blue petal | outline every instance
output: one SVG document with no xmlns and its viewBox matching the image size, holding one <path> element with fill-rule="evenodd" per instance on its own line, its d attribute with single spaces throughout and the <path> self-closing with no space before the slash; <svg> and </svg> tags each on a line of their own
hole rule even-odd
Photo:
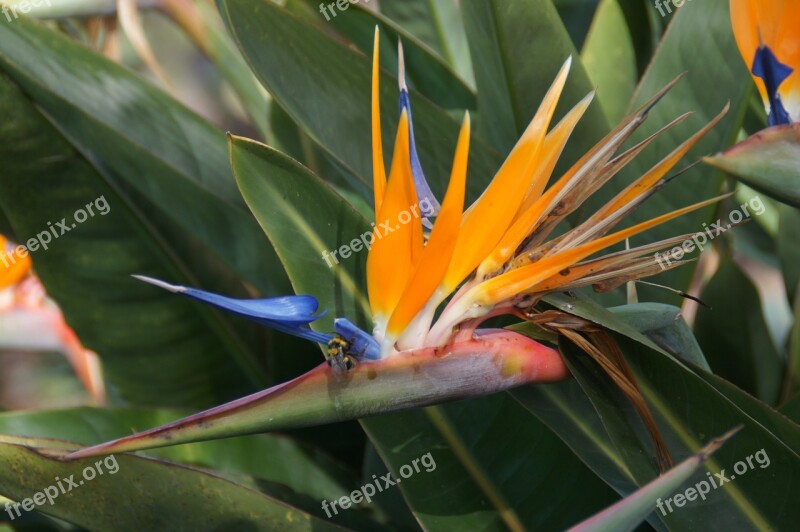
<svg viewBox="0 0 800 532">
<path fill-rule="evenodd" d="M 314 316 L 318 306 L 317 300 L 312 296 L 290 296 L 262 299 L 235 299 L 192 288 L 185 288 L 179 292 L 193 299 L 207 303 L 217 308 L 228 311 L 237 315 L 259 321 L 278 321 L 285 324 L 294 326 L 307 324 L 318 319 L 321 315 Z"/>
<path fill-rule="evenodd" d="M 289 334 L 320 343 L 327 343 L 333 336 L 329 334 L 318 333 L 304 326 L 322 317 L 325 313 L 315 314 L 318 308 L 318 301 L 313 296 L 307 295 L 289 296 L 261 299 L 235 299 L 188 287 L 174 285 L 155 279 L 135 274 L 135 278 L 165 289 L 171 292 L 181 294 L 212 306 L 252 320 L 269 327 Z"/>
<path fill-rule="evenodd" d="M 399 70 L 398 79 L 400 87 L 399 112 L 402 116 L 403 110 L 407 111 L 409 132 L 410 162 L 421 213 L 424 218 L 432 217 L 437 215 L 441 207 L 432 192 L 428 184 L 421 166 L 416 147 L 411 108 L 410 99 L 405 79 L 404 59 L 402 45 L 398 44 L 399 66 Z"/>
<path fill-rule="evenodd" d="M 345 318 L 337 318 L 334 322 L 334 330 L 344 339 L 350 344 L 350 352 L 360 360 L 376 360 L 381 359 L 380 346 L 373 336 L 363 331 Z"/>
<path fill-rule="evenodd" d="M 301 326 L 290 326 L 277 321 L 264 320 L 258 322 L 271 328 L 303 339 L 322 344 L 327 344 L 335 336 L 331 334 L 323 333 L 314 331 L 309 328 Z M 316 316 L 321 318 L 322 315 Z"/>
<path fill-rule="evenodd" d="M 779 86 L 792 74 L 793 70 L 792 68 L 780 62 L 769 47 L 761 45 L 756 51 L 752 67 L 752 72 L 755 76 L 764 80 L 765 85 L 770 105 L 769 124 L 771 126 L 783 124 L 789 124 L 791 120 L 782 102 L 778 93 Z"/>
</svg>

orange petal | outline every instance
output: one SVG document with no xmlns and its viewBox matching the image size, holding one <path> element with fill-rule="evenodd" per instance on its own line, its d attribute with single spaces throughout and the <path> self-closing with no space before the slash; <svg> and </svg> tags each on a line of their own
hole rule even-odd
<svg viewBox="0 0 800 532">
<path fill-rule="evenodd" d="M 594 98 L 596 92 L 592 91 L 570 110 L 546 136 L 533 178 L 518 213 L 520 214 L 529 207 L 534 201 L 540 197 L 553 172 L 559 158 L 568 140 L 575 128 Z"/>
<path fill-rule="evenodd" d="M 660 180 L 687 154 L 690 149 L 714 127 L 725 115 L 731 106 L 729 102 L 721 112 L 704 127 L 688 139 L 671 153 L 623 191 L 617 197 L 602 208 L 600 218 L 605 218 L 648 190 Z"/>
<path fill-rule="evenodd" d="M 523 241 L 535 231 L 539 231 L 537 239 L 526 244 L 532 249 L 536 249 L 560 220 L 572 212 L 589 196 L 617 173 L 660 133 L 683 119 L 679 118 L 661 130 L 612 160 L 612 156 L 619 148 L 644 121 L 649 111 L 684 75 L 680 75 L 674 79 L 624 120 L 586 153 L 557 181 L 543 194 L 521 213 L 498 246 L 492 263 L 488 262 L 479 269 L 478 278 L 483 278 L 497 270 L 503 256 L 513 254 Z M 528 264 L 532 261 L 526 253 L 513 260 L 511 267 L 516 268 Z"/>
<path fill-rule="evenodd" d="M 537 284 L 546 279 L 585 258 L 599 251 L 683 214 L 699 209 L 722 199 L 722 197 L 717 197 L 671 212 L 604 237 L 548 257 L 485 281 L 476 287 L 473 300 L 483 305 L 493 305 L 497 303 L 535 290 Z"/>
<path fill-rule="evenodd" d="M 386 175 L 383 156 L 382 137 L 380 119 L 380 101 L 379 80 L 380 76 L 379 57 L 379 30 L 376 25 L 374 36 L 373 62 L 372 69 L 371 113 L 372 119 L 372 144 L 373 166 L 374 207 L 376 214 L 380 209 L 386 185 Z"/>
<path fill-rule="evenodd" d="M 470 208 L 465 215 L 453 257 L 442 284 L 443 291 L 449 293 L 474 270 L 499 242 L 514 218 L 534 176 L 534 171 L 543 141 L 565 83 L 571 62 L 569 58 L 560 71 L 528 127 L 484 193 Z"/>
<path fill-rule="evenodd" d="M 684 234 L 657 242 L 603 256 L 592 260 L 577 263 L 539 283 L 536 287 L 537 292 L 554 291 L 563 287 L 577 285 L 582 280 L 596 275 L 602 272 L 624 267 L 626 265 L 632 264 L 643 255 L 653 254 L 671 246 L 691 239 L 692 234 Z"/>
<path fill-rule="evenodd" d="M 31 268 L 31 261 L 29 255 L 22 256 L 16 252 L 16 248 L 12 248 L 4 237 L 0 234 L 0 290 L 16 284 L 25 277 Z"/>
<path fill-rule="evenodd" d="M 373 316 L 377 324 L 385 323 L 397 304 L 407 283 L 413 267 L 413 258 L 422 248 L 422 232 L 410 163 L 408 124 L 408 117 L 405 111 L 401 115 L 396 137 L 389 179 L 384 198 L 377 216 L 377 226 L 373 232 L 373 240 L 367 262 L 367 276 L 368 292 Z"/>
<path fill-rule="evenodd" d="M 543 190 L 551 175 L 559 157 L 570 135 L 593 99 L 594 92 L 592 92 L 574 107 L 546 136 L 533 178 L 517 215 L 512 224 L 492 251 L 480 264 L 478 270 L 478 277 L 482 278 L 498 270 L 511 256 L 529 233 L 532 226 L 540 216 L 545 206 L 544 202 L 538 211 L 530 209 L 541 196 Z"/>
<path fill-rule="evenodd" d="M 431 297 L 442 280 L 449 266 L 458 236 L 462 218 L 469 151 L 470 133 L 470 119 L 468 113 L 464 118 L 456 149 L 451 176 L 443 204 L 424 250 L 421 258 L 407 284 L 400 300 L 389 321 L 387 329 L 388 336 L 398 337 Z"/>
</svg>

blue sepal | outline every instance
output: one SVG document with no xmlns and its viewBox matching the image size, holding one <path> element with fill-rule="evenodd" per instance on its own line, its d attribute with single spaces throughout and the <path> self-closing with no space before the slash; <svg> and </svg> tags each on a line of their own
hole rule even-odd
<svg viewBox="0 0 800 532">
<path fill-rule="evenodd" d="M 769 47 L 762 45 L 757 49 L 752 66 L 752 73 L 763 80 L 765 85 L 770 105 L 769 122 L 770 126 L 785 124 L 789 124 L 791 121 L 778 93 L 779 86 L 792 74 L 793 70 L 792 68 L 780 62 Z"/>
<path fill-rule="evenodd" d="M 380 346 L 373 336 L 357 327 L 351 322 L 345 318 L 337 318 L 334 322 L 334 330 L 344 339 L 350 344 L 350 351 L 357 359 L 364 360 L 379 360 L 381 356 Z"/>
<path fill-rule="evenodd" d="M 137 275 L 136 278 L 167 290 L 174 293 L 178 293 L 198 301 L 203 302 L 217 308 L 251 320 L 271 328 L 305 339 L 321 343 L 327 343 L 333 336 L 329 334 L 315 332 L 305 326 L 325 315 L 325 312 L 315 314 L 318 308 L 318 302 L 315 297 L 308 295 L 297 295 L 258 299 L 239 299 L 231 298 L 198 289 L 170 284 L 156 279 Z"/>
<path fill-rule="evenodd" d="M 431 190 L 425 177 L 418 155 L 416 147 L 409 94 L 405 88 L 400 89 L 399 110 L 401 115 L 404 110 L 407 110 L 409 133 L 410 163 L 421 214 L 423 218 L 429 218 L 437 215 L 441 207 Z"/>
</svg>

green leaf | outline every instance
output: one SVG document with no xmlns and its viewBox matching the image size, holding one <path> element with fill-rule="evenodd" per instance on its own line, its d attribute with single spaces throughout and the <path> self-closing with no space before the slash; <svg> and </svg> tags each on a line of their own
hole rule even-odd
<svg viewBox="0 0 800 532">
<path fill-rule="evenodd" d="M 372 228 L 349 204 L 295 161 L 276 151 L 256 142 L 238 137 L 231 137 L 231 157 L 233 169 L 243 195 L 274 245 L 289 274 L 297 293 L 313 294 L 320 303 L 320 308 L 329 310 L 328 314 L 313 324 L 314 329 L 327 332 L 333 330 L 333 318 L 344 315 L 361 327 L 369 327 L 370 306 L 361 289 L 366 275 L 366 251 L 361 236 L 368 241 Z M 349 246 L 356 252 L 346 257 L 338 252 L 338 245 Z"/>
<path fill-rule="evenodd" d="M 259 0 L 220 0 L 220 9 L 240 49 L 261 81 L 277 102 L 303 130 L 349 172 L 356 176 L 370 190 L 372 185 L 372 157 L 369 149 L 371 132 L 370 110 L 371 62 L 367 57 L 319 31 L 316 27 L 269 1 Z M 460 123 L 412 89 L 415 133 L 421 161 L 434 191 L 442 196 L 451 168 Z M 471 198 L 478 198 L 500 164 L 502 157 L 479 138 L 472 137 L 469 168 L 468 193 Z M 381 71 L 381 97 L 384 152 L 390 155 L 398 121 L 397 110 L 398 92 L 396 78 Z"/>
<path fill-rule="evenodd" d="M 656 303 L 640 303 L 642 304 L 627 305 L 608 309 L 620 319 L 645 335 L 665 351 L 670 354 L 688 361 L 705 370 L 710 371 L 708 363 L 691 329 L 685 321 L 678 307 Z"/>
<path fill-rule="evenodd" d="M 462 5 L 478 91 L 479 131 L 503 153 L 510 151 L 534 114 L 560 67 L 569 56 L 573 57 L 572 69 L 555 116 L 561 116 L 594 88 L 578 59 L 577 53 L 551 0 L 510 1 L 498 0 L 465 0 Z M 572 135 L 561 159 L 560 167 L 575 161 L 609 130 L 608 124 L 599 106 L 591 106 Z"/>
<path fill-rule="evenodd" d="M 653 412 L 675 460 L 680 460 L 696 452 L 701 446 L 698 439 L 743 423 L 745 428 L 737 439 L 709 468 L 714 473 L 725 467 L 729 472 L 735 463 L 763 448 L 772 462 L 789 464 L 790 471 L 754 469 L 747 478 L 738 479 L 726 489 L 715 491 L 704 505 L 688 506 L 668 515 L 655 515 L 650 519 L 660 519 L 672 529 L 727 520 L 732 527 L 747 522 L 754 527 L 776 527 L 776 523 L 793 523 L 798 513 L 787 499 L 776 500 L 764 492 L 771 493 L 766 487 L 777 481 L 776 474 L 791 483 L 800 468 L 800 458 L 796 451 L 800 446 L 800 427 L 759 401 L 722 379 L 700 369 L 687 366 L 666 353 L 613 313 L 578 298 L 550 298 L 546 300 L 566 312 L 571 312 L 619 333 L 617 338 L 644 396 Z M 643 485 L 655 475 L 655 465 L 641 458 L 642 448 L 649 448 L 638 419 L 632 416 L 630 404 L 596 367 L 579 352 L 571 357 L 573 373 L 579 372 L 584 389 L 600 410 L 602 423 L 586 404 L 586 397 L 569 388 L 573 383 L 521 388 L 512 392 L 526 407 L 535 413 L 571 447 L 597 474 L 624 496 L 631 492 L 630 485 Z"/>
<path fill-rule="evenodd" d="M 624 499 L 589 519 L 571 528 L 570 532 L 607 531 L 605 530 L 623 531 L 634 530 L 647 516 L 653 512 L 653 508 L 664 504 L 661 499 L 670 499 L 674 492 L 685 485 L 686 481 L 702 466 L 709 456 L 734 435 L 734 431 L 713 440 L 696 454 L 690 457 Z M 697 500 L 698 494 L 695 488 L 692 500 Z M 711 489 L 710 483 L 706 482 L 705 488 Z"/>
<path fill-rule="evenodd" d="M 445 109 L 461 112 L 467 109 L 475 109 L 476 103 L 475 94 L 444 61 L 405 29 L 380 14 L 364 8 L 354 3 L 348 10 L 335 17 L 330 17 L 330 21 L 319 23 L 329 25 L 350 41 L 367 56 L 371 56 L 372 52 L 375 27 L 379 27 L 381 34 L 381 65 L 387 71 L 396 72 L 398 63 L 397 44 L 400 39 L 403 44 L 407 81 L 410 85 L 437 105 Z M 302 0 L 306 6 L 315 9 L 320 4 L 315 0 Z M 298 0 L 294 0 L 286 5 L 289 9 Z"/>
<path fill-rule="evenodd" d="M 800 423 L 800 393 L 797 393 L 780 407 L 780 412 L 796 423 Z"/>
<path fill-rule="evenodd" d="M 573 294 L 552 294 L 541 299 L 546 303 L 566 313 L 571 314 L 601 325 L 605 328 L 635 340 L 652 349 L 665 353 L 660 347 L 637 328 L 624 319 L 620 319 L 610 310 L 587 298 Z"/>
<path fill-rule="evenodd" d="M 614 494 L 596 478 L 546 426 L 516 404 L 507 393 L 401 414 L 376 417 L 362 422 L 382 458 L 394 471 L 430 451 L 436 461 L 436 471 L 411 477 L 401 486 L 408 503 L 426 530 L 451 530 L 455 527 L 470 529 L 506 529 L 515 525 L 524 529 L 563 529 L 574 521 L 574 515 L 587 515 L 607 501 L 616 500 Z M 580 497 L 568 486 L 586 486 Z"/>
<path fill-rule="evenodd" d="M 581 60 L 591 81 L 597 88 L 598 100 L 610 122 L 615 123 L 621 120 L 625 115 L 629 101 L 632 97 L 638 79 L 635 50 L 624 12 L 617 0 L 602 0 L 595 13 L 593 21 L 581 52 Z"/>
<path fill-rule="evenodd" d="M 764 493 L 765 486 L 777 481 L 776 474 L 784 479 L 780 482 L 791 482 L 800 467 L 800 460 L 791 447 L 798 434 L 798 427 L 788 429 L 794 434 L 791 438 L 772 432 L 765 416 L 752 417 L 741 410 L 736 403 L 736 395 L 746 395 L 732 387 L 724 391 L 735 396 L 730 399 L 696 375 L 667 357 L 656 354 L 637 343 L 618 338 L 639 385 L 653 412 L 675 460 L 680 460 L 696 452 L 701 446 L 698 438 L 706 438 L 709 434 L 743 423 L 745 427 L 735 444 L 709 463 L 711 473 L 726 469 L 729 473 L 737 462 L 763 448 L 772 464 L 786 463 L 788 470 L 763 471 L 764 467 L 755 467 L 724 489 L 712 490 L 704 505 L 688 505 L 679 511 L 656 513 L 655 517 L 671 528 L 682 528 L 707 523 L 726 521 L 732 526 L 746 522 L 754 528 L 777 527 L 792 522 L 798 513 L 788 508 L 786 499 L 778 500 Z M 616 448 L 641 485 L 655 477 L 655 470 L 638 456 L 636 451 L 644 437 L 635 423 L 627 422 L 629 405 L 614 387 L 600 385 L 605 377 L 591 364 L 582 362 L 572 367 L 573 373 L 581 374 L 581 379 L 594 383 L 593 388 L 584 387 L 598 407 Z M 697 481 L 706 477 L 698 475 Z"/>
<path fill-rule="evenodd" d="M 49 439 L 45 440 L 4 436 L 0 438 L 0 493 L 19 502 L 30 497 L 43 498 L 35 495 L 49 489 L 51 494 L 58 492 L 59 484 L 53 479 L 71 479 L 80 484 L 75 487 L 66 487 L 50 505 L 47 499 L 36 510 L 91 530 L 113 530 L 128 531 L 167 529 L 176 530 L 241 527 L 253 530 L 338 530 L 335 526 L 248 487 L 207 472 L 173 463 L 132 455 L 111 456 L 99 461 L 91 460 L 66 463 L 40 453 L 38 448 L 70 447 L 69 443 Z"/>
<path fill-rule="evenodd" d="M 190 232 L 195 239 L 233 269 L 246 281 L 266 294 L 284 293 L 288 284 L 271 248 L 241 198 L 230 172 L 224 135 L 198 116 L 124 68 L 34 21 L 21 18 L 0 28 L 0 67 L 35 103 L 80 152 L 93 159 L 114 187 L 133 189 L 175 224 Z"/>
<path fill-rule="evenodd" d="M 777 200 L 796 207 L 800 207 L 800 124 L 792 124 L 769 128 L 754 135 L 720 154 L 704 158 L 704 162 L 728 173 L 757 190 L 764 193 Z"/>
<path fill-rule="evenodd" d="M 655 456 L 657 452 L 649 438 L 645 436 L 643 424 L 630 402 L 615 383 L 587 356 L 576 346 L 563 339 L 558 345 L 572 373 L 598 413 L 613 445 L 617 450 L 621 459 L 626 465 L 637 485 L 641 486 L 652 479 L 659 472 Z"/>
<path fill-rule="evenodd" d="M 599 0 L 551 0 L 557 10 L 560 17 L 568 30 L 570 37 L 575 46 L 579 48 L 585 44 L 585 40 L 589 31 Z"/>
<path fill-rule="evenodd" d="M 432 48 L 442 57 L 455 67 L 460 74 L 474 86 L 474 75 L 472 69 L 466 35 L 462 21 L 461 11 L 456 0 L 405 0 L 401 2 L 383 2 L 380 6 L 380 12 L 388 17 Z"/>
<path fill-rule="evenodd" d="M 286 437 L 273 435 L 258 435 L 239 438 L 199 443 L 147 451 L 148 455 L 186 464 L 245 474 L 288 486 L 297 492 L 321 499 L 336 498 L 349 491 L 355 480 L 339 465 L 323 454 L 311 448 L 300 445 Z M 187 413 L 178 411 L 123 408 L 108 409 L 92 408 L 75 408 L 62 410 L 9 412 L 0 414 L 0 434 L 15 436 L 64 439 L 84 445 L 95 444 L 168 422 Z"/>
<path fill-rule="evenodd" d="M 704 290 L 701 297 L 712 308 L 699 308 L 696 319 L 695 330 L 698 341 L 702 346 L 714 373 L 730 381 L 768 404 L 776 404 L 780 391 L 784 368 L 784 361 L 771 336 L 763 312 L 763 305 L 755 286 L 730 258 L 723 258 L 719 269 Z"/>
<path fill-rule="evenodd" d="M 445 436 L 450 435 L 449 442 L 457 454 L 461 447 L 473 456 L 473 466 L 517 514 L 527 530 L 563 529 L 579 515 L 587 515 L 594 509 L 618 499 L 617 495 L 580 461 L 569 447 L 551 432 L 545 424 L 533 416 L 511 396 L 512 392 L 479 399 L 444 405 L 440 408 L 440 418 L 430 415 Z M 567 487 L 581 484 L 580 496 Z M 549 384 L 537 384 L 526 387 L 549 387 Z M 470 475 L 477 480 L 481 478 L 473 470 Z M 497 446 L 501 440 L 503 449 L 501 453 Z M 429 493 L 435 488 L 430 488 L 421 494 Z"/>
<path fill-rule="evenodd" d="M 629 494 L 637 488 L 635 480 L 627 465 L 611 441 L 600 417 L 592 404 L 575 380 L 551 385 L 522 387 L 511 391 L 510 395 L 557 434 L 584 463 L 619 494 Z"/>
<path fill-rule="evenodd" d="M 796 394 L 800 388 L 800 291 L 798 291 L 795 296 L 793 307 L 793 315 L 794 319 L 790 333 L 788 349 L 788 358 L 786 368 L 786 373 L 783 385 L 782 398 L 786 398 Z"/>
<path fill-rule="evenodd" d="M 30 246 L 35 268 L 50 293 L 61 305 L 69 324 L 76 330 L 83 343 L 100 354 L 112 389 L 126 399 L 143 404 L 190 406 L 208 405 L 252 390 L 247 378 L 265 380 L 263 368 L 235 332 L 214 312 L 142 285 L 129 275 L 141 271 L 188 284 L 193 278 L 189 265 L 176 257 L 161 235 L 133 204 L 125 190 L 114 186 L 62 136 L 12 83 L 0 76 L 0 105 L 5 120 L 0 129 L 0 158 L 4 171 L 0 184 L 0 201 L 21 240 L 51 237 L 50 227 L 60 235 L 45 248 Z M 79 209 L 88 217 L 81 224 L 75 216 Z M 95 215 L 87 216 L 87 205 L 93 206 Z M 57 223 L 63 223 L 69 232 L 59 229 Z"/>
<path fill-rule="evenodd" d="M 708 463 L 711 473 L 724 469 L 729 473 L 741 461 L 761 450 L 769 457 L 770 465 L 751 466 L 745 474 L 736 474 L 735 480 L 710 494 L 707 505 L 691 505 L 662 517 L 670 528 L 705 525 L 768 527 L 780 529 L 800 518 L 800 509 L 794 507 L 787 498 L 777 497 L 767 488 L 775 482 L 793 484 L 800 469 L 800 457 L 797 453 L 797 439 L 800 434 L 800 427 L 787 423 L 786 419 L 776 420 L 776 414 L 767 407 L 733 386 L 709 385 L 713 380 L 723 381 L 701 370 L 691 373 L 670 359 L 650 353 L 634 344 L 623 342 L 622 346 L 662 430 L 675 459 L 681 459 L 700 448 L 699 439 L 741 424 L 745 426 L 736 440 L 717 453 Z M 698 481 L 706 478 L 698 475 Z"/>
<path fill-rule="evenodd" d="M 789 298 L 792 299 L 798 292 L 797 288 L 800 283 L 800 244 L 796 236 L 800 233 L 800 210 L 787 206 L 782 206 L 779 210 L 779 224 L 777 234 L 777 246 L 781 269 Z"/>
<path fill-rule="evenodd" d="M 699 372 L 697 375 L 726 398 L 730 402 L 738 408 L 743 416 L 757 422 L 781 441 L 791 450 L 795 456 L 800 456 L 796 449 L 800 449 L 800 426 L 797 421 L 792 421 L 773 408 L 750 395 L 741 391 L 738 387 L 720 377 L 708 372 Z"/>
</svg>

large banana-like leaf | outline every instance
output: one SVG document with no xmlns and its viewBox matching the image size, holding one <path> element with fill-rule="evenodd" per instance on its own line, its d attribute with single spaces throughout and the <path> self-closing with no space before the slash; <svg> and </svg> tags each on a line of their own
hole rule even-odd
<svg viewBox="0 0 800 532">
<path fill-rule="evenodd" d="M 781 206 L 779 213 L 779 225 L 777 235 L 777 250 L 786 290 L 791 301 L 797 293 L 797 289 L 800 284 L 800 243 L 796 237 L 800 229 L 800 210 L 787 206 Z"/>
<path fill-rule="evenodd" d="M 50 228 L 63 220 L 66 227 L 58 230 L 59 238 L 32 253 L 35 269 L 54 298 L 60 302 L 68 322 L 78 333 L 83 343 L 100 354 L 114 392 L 140 404 L 160 404 L 190 406 L 208 405 L 252 389 L 246 376 L 265 379 L 263 368 L 233 331 L 218 315 L 165 294 L 150 293 L 129 275 L 140 271 L 188 282 L 193 278 L 189 266 L 178 258 L 122 188 L 114 187 L 102 172 L 71 145 L 21 91 L 5 77 L 0 77 L 0 105 L 5 122 L 0 127 L 0 158 L 4 170 L 0 183 L 0 201 L 23 242 L 43 233 L 51 238 Z M 105 216 L 99 206 L 93 216 L 78 224 L 74 217 L 75 211 L 95 202 L 102 197 L 108 206 Z"/>
<path fill-rule="evenodd" d="M 320 24 L 332 27 L 358 47 L 365 55 L 371 56 L 375 27 L 379 26 L 381 37 L 381 66 L 392 72 L 397 72 L 397 53 L 398 40 L 403 43 L 407 82 L 439 107 L 461 113 L 466 109 L 475 109 L 476 103 L 475 94 L 442 59 L 403 28 L 380 14 L 355 4 L 348 8 L 346 15 L 325 19 L 318 13 L 318 2 L 311 0 L 293 0 L 286 5 L 290 10 L 295 3 L 313 12 Z"/>
<path fill-rule="evenodd" d="M 657 526 L 682 527 L 704 523 L 711 525 L 721 519 L 734 523 L 748 522 L 753 527 L 782 527 L 798 517 L 786 498 L 777 500 L 765 493 L 765 486 L 774 482 L 791 484 L 800 468 L 800 461 L 796 449 L 800 448 L 800 427 L 766 405 L 722 379 L 694 366 L 680 362 L 668 354 L 670 346 L 679 345 L 679 331 L 673 332 L 674 338 L 664 342 L 665 331 L 656 329 L 652 339 L 638 332 L 632 325 L 645 326 L 649 320 L 633 320 L 630 324 L 620 319 L 632 312 L 612 312 L 584 299 L 566 296 L 548 297 L 548 302 L 565 312 L 570 312 L 615 332 L 628 362 L 633 368 L 642 392 L 653 412 L 675 461 L 695 454 L 709 433 L 724 431 L 740 424 L 745 427 L 732 445 L 709 463 L 709 471 L 731 470 L 734 464 L 763 448 L 773 464 L 786 463 L 789 470 L 754 469 L 752 473 L 715 492 L 709 500 L 715 509 L 725 506 L 726 512 L 710 511 L 708 505 L 689 506 L 673 513 L 651 515 L 650 523 Z M 562 383 L 545 387 L 524 387 L 511 392 L 523 405 L 538 416 L 566 441 L 585 463 L 621 494 L 626 495 L 650 481 L 656 475 L 655 462 L 635 450 L 648 447 L 647 439 L 628 402 L 597 368 L 580 352 L 568 350 L 570 366 L 595 409 L 601 413 L 602 422 L 593 422 L 587 412 L 594 412 L 584 397 L 574 389 L 574 383 Z"/>
<path fill-rule="evenodd" d="M 591 26 L 581 52 L 581 59 L 589 77 L 597 88 L 599 102 L 610 122 L 615 123 L 624 118 L 628 104 L 633 94 L 638 78 L 636 62 L 636 53 L 623 9 L 618 0 L 602 0 L 598 6 Z"/>
<path fill-rule="evenodd" d="M 696 454 L 688 458 L 668 472 L 655 479 L 624 499 L 589 519 L 571 528 L 569 532 L 598 532 L 608 530 L 613 530 L 619 532 L 633 530 L 652 512 L 654 507 L 665 507 L 662 498 L 671 500 L 673 495 L 683 487 L 688 479 L 701 467 L 708 457 L 729 439 L 736 432 L 732 431 L 727 434 L 713 440 Z M 702 498 L 711 490 L 711 484 L 706 480 L 700 489 L 703 491 Z M 692 501 L 698 498 L 698 489 L 689 487 L 694 490 Z"/>
<path fill-rule="evenodd" d="M 562 96 L 558 114 L 563 114 L 593 89 L 570 38 L 551 0 L 534 0 L 522 2 L 509 2 L 501 0 L 465 0 L 462 4 L 478 91 L 478 106 L 480 113 L 479 129 L 504 154 L 511 149 L 534 114 L 553 77 L 568 56 L 573 56 L 571 72 Z M 564 161 L 574 162 L 610 129 L 601 109 L 594 104 L 586 113 L 572 135 L 562 157 Z"/>
<path fill-rule="evenodd" d="M 785 365 L 781 351 L 776 346 L 762 312 L 763 303 L 754 284 L 730 257 L 722 257 L 719 269 L 704 290 L 701 297 L 711 308 L 698 309 L 695 328 L 698 341 L 706 347 L 705 352 L 714 373 L 724 378 L 768 404 L 775 405 L 780 394 Z"/>
<path fill-rule="evenodd" d="M 732 524 L 747 522 L 754 527 L 782 527 L 796 518 L 784 500 L 777 500 L 763 494 L 765 484 L 778 481 L 791 483 L 800 465 L 797 455 L 791 446 L 797 438 L 798 429 L 785 420 L 781 423 L 783 429 L 792 432 L 791 436 L 772 431 L 766 427 L 767 414 L 760 412 L 758 417 L 751 417 L 706 381 L 686 373 L 667 360 L 633 344 L 622 342 L 623 347 L 634 368 L 639 385 L 652 408 L 675 459 L 687 456 L 699 448 L 699 441 L 711 427 L 719 430 L 726 424 L 745 423 L 745 428 L 735 452 L 728 450 L 715 461 L 710 462 L 710 472 L 730 471 L 734 464 L 761 449 L 776 463 L 787 463 L 788 471 L 762 471 L 763 467 L 754 469 L 752 474 L 727 487 L 712 494 L 709 500 L 726 508 L 724 519 Z M 641 479 L 652 478 L 652 466 L 633 454 L 624 452 L 637 438 L 637 428 L 625 421 L 627 402 L 612 389 L 603 390 L 602 379 L 590 365 L 582 364 L 570 366 L 574 373 L 583 375 L 584 387 L 592 398 L 595 406 L 604 412 L 603 416 L 616 447 L 634 475 Z M 683 511 L 656 516 L 671 527 L 686 526 L 690 523 L 719 521 L 720 517 L 705 506 L 693 506 Z M 703 397 L 702 407 L 695 403 L 687 405 L 688 397 Z M 683 393 L 675 394 L 675 382 L 681 382 Z M 731 387 L 725 392 L 730 394 L 735 390 Z"/>
<path fill-rule="evenodd" d="M 405 0 L 401 2 L 385 2 L 380 5 L 380 12 L 399 24 L 432 48 L 474 86 L 474 78 L 468 45 L 468 40 L 464 29 L 461 12 L 457 0 Z"/>
<path fill-rule="evenodd" d="M 340 529 L 323 517 L 312 515 L 259 492 L 255 484 L 248 485 L 207 472 L 174 463 L 133 455 L 108 456 L 103 460 L 89 460 L 67 463 L 48 456 L 46 452 L 73 445 L 59 440 L 2 436 L 0 440 L 0 460 L 4 465 L 0 470 L 0 492 L 12 500 L 26 504 L 18 508 L 20 514 L 33 505 L 37 510 L 90 530 L 182 530 L 246 528 L 252 530 L 336 530 Z M 38 507 L 24 501 L 28 498 L 37 503 L 43 501 Z M 15 509 L 11 507 L 12 514 L 17 518 Z"/>
<path fill-rule="evenodd" d="M 127 70 L 37 22 L 21 18 L 0 27 L 0 67 L 42 110 L 80 152 L 93 159 L 114 187 L 130 188 L 147 201 L 165 218 L 185 230 L 223 263 L 229 265 L 247 282 L 267 294 L 286 292 L 287 282 L 271 248 L 244 204 L 231 176 L 224 134 L 164 93 Z"/>
<path fill-rule="evenodd" d="M 287 437 L 274 435 L 257 435 L 150 450 L 147 455 L 198 467 L 211 468 L 232 473 L 244 474 L 289 487 L 297 493 L 321 499 L 334 499 L 350 491 L 356 484 L 355 479 L 340 465 L 319 451 L 300 444 Z M 0 434 L 25 437 L 63 439 L 83 445 L 92 445 L 174 420 L 188 412 L 134 408 L 111 408 L 107 409 L 83 407 L 57 410 L 7 412 L 0 414 Z"/>
</svg>

